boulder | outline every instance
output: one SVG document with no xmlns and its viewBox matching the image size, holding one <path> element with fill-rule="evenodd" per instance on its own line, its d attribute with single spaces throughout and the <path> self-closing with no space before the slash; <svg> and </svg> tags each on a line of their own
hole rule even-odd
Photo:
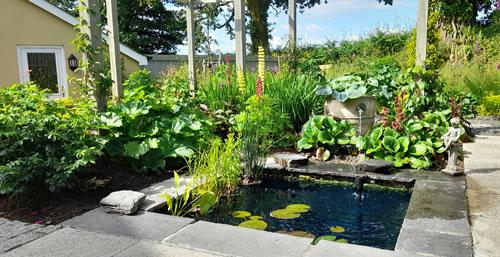
<svg viewBox="0 0 500 257">
<path fill-rule="evenodd" d="M 305 156 L 300 154 L 294 153 L 283 152 L 281 153 L 277 153 L 273 154 L 273 158 L 275 162 L 276 163 L 284 167 L 295 167 L 304 166 L 308 164 L 309 163 L 309 159 Z"/>
<path fill-rule="evenodd" d="M 370 160 L 364 160 L 358 163 L 356 167 L 357 171 L 364 172 L 372 172 L 376 173 L 389 174 L 391 169 L 394 168 L 394 164 L 390 161 L 382 160 L 368 159 Z"/>
<path fill-rule="evenodd" d="M 121 191 L 117 191 L 113 192 L 104 198 L 100 202 L 104 208 L 106 212 L 110 213 L 114 213 L 130 215 L 136 213 L 139 208 L 142 204 L 146 196 L 144 193 L 134 191 L 126 190 Z"/>
</svg>

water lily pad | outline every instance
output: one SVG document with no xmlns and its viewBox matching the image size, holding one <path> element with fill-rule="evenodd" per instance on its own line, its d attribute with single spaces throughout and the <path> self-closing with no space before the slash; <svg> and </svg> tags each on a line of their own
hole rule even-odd
<svg viewBox="0 0 500 257">
<path fill-rule="evenodd" d="M 276 231 L 276 233 L 289 235 L 299 237 L 315 239 L 315 235 L 309 232 L 300 230 L 289 231 L 285 230 L 278 230 L 280 231 Z"/>
<path fill-rule="evenodd" d="M 341 243 L 347 243 L 349 242 L 345 239 L 339 239 L 334 242 Z"/>
<path fill-rule="evenodd" d="M 260 230 L 264 230 L 266 229 L 268 225 L 265 221 L 261 220 L 257 220 L 255 219 L 253 220 L 248 220 L 241 223 L 237 226 L 241 227 L 253 229 Z"/>
<path fill-rule="evenodd" d="M 300 217 L 300 213 L 287 209 L 279 209 L 271 212 L 270 215 L 272 217 L 280 219 L 294 219 Z"/>
<path fill-rule="evenodd" d="M 334 241 L 336 240 L 336 236 L 330 235 L 326 235 L 318 237 L 313 240 L 312 244 L 315 245 L 321 241 L 321 240 Z"/>
<path fill-rule="evenodd" d="M 332 232 L 337 233 L 341 233 L 345 232 L 345 228 L 341 226 L 333 226 L 335 227 L 331 227 L 330 230 Z"/>
<path fill-rule="evenodd" d="M 307 212 L 309 211 L 311 207 L 309 205 L 303 204 L 291 204 L 284 208 L 293 212 L 300 213 Z"/>
<path fill-rule="evenodd" d="M 236 218 L 246 218 L 251 216 L 251 213 L 247 211 L 234 211 L 233 213 L 232 211 L 232 216 Z"/>
<path fill-rule="evenodd" d="M 255 216 L 250 216 L 249 219 L 252 220 L 260 220 L 264 218 L 262 216 L 254 215 Z"/>
</svg>

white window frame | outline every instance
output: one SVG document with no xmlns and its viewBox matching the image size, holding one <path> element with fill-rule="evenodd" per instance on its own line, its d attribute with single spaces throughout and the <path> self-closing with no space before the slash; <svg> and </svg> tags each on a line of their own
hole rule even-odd
<svg viewBox="0 0 500 257">
<path fill-rule="evenodd" d="M 30 81 L 28 69 L 28 62 L 27 53 L 54 53 L 56 62 L 56 68 L 58 84 L 58 92 L 49 96 L 52 98 L 58 98 L 68 96 L 68 85 L 66 69 L 66 62 L 64 50 L 64 47 L 60 46 L 34 46 L 25 45 L 21 46 L 17 46 L 17 55 L 18 61 L 19 79 L 21 83 L 24 83 Z"/>
</svg>

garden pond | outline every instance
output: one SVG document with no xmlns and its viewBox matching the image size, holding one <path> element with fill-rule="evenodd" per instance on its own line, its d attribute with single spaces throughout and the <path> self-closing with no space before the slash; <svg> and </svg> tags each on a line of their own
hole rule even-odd
<svg viewBox="0 0 500 257">
<path fill-rule="evenodd" d="M 329 181 L 320 182 L 300 179 L 269 178 L 256 185 L 244 186 L 239 187 L 230 197 L 224 198 L 207 214 L 199 219 L 207 221 L 257 229 L 303 237 L 315 238 L 314 244 L 321 239 L 345 243 L 357 244 L 387 249 L 394 249 L 411 196 L 411 191 L 394 188 L 365 186 L 360 192 L 352 183 Z"/>
</svg>

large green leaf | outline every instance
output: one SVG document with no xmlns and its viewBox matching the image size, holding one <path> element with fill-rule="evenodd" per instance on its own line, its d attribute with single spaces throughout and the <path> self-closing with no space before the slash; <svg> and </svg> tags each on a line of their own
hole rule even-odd
<svg viewBox="0 0 500 257">
<path fill-rule="evenodd" d="M 301 151 L 306 149 L 310 149 L 314 146 L 312 144 L 308 143 L 308 142 L 307 138 L 304 137 L 300 139 L 297 143 L 297 147 L 299 151 Z"/>
<path fill-rule="evenodd" d="M 379 141 L 383 133 L 383 129 L 382 127 L 378 127 L 378 128 L 373 129 L 369 136 L 370 145 L 375 146 L 380 144 L 380 141 Z"/>
<path fill-rule="evenodd" d="M 427 151 L 427 147 L 424 143 L 420 142 L 416 143 L 418 144 L 412 145 L 409 149 L 409 153 L 412 155 L 417 156 L 421 156 L 425 155 Z"/>
<path fill-rule="evenodd" d="M 115 128 L 120 127 L 123 125 L 122 118 L 118 115 L 116 113 L 112 112 L 113 113 L 108 113 L 101 115 L 100 120 L 108 127 L 110 127 Z"/>
<path fill-rule="evenodd" d="M 400 137 L 396 140 L 400 147 L 400 149 L 398 151 L 405 153 L 408 151 L 409 147 L 410 141 L 408 137 Z"/>
<path fill-rule="evenodd" d="M 175 151 L 176 155 L 180 157 L 191 157 L 194 153 L 195 152 L 191 149 L 185 146 L 182 146 L 175 149 Z"/>
<path fill-rule="evenodd" d="M 395 137 L 389 136 L 385 136 L 383 140 L 383 144 L 385 149 L 393 153 L 395 153 L 399 151 L 400 146 Z"/>
<path fill-rule="evenodd" d="M 132 142 L 129 142 L 124 145 L 125 155 L 136 159 L 139 159 L 139 157 L 145 154 L 149 149 L 148 145 L 146 143 L 142 142 L 130 141 Z"/>
<path fill-rule="evenodd" d="M 353 99 L 358 98 L 366 94 L 367 90 L 368 89 L 364 86 L 358 86 L 356 87 L 351 87 L 347 90 L 345 91 L 349 99 Z"/>
<path fill-rule="evenodd" d="M 332 136 L 331 132 L 329 131 L 320 131 L 318 135 L 318 139 L 322 144 L 333 145 L 335 144 L 335 140 Z"/>
</svg>

